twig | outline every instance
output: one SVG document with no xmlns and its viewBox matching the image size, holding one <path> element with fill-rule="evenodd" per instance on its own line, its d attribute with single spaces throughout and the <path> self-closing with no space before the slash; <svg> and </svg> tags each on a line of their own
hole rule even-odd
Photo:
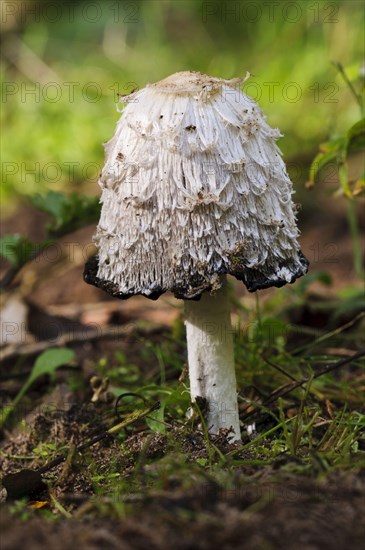
<svg viewBox="0 0 365 550">
<path fill-rule="evenodd" d="M 76 453 L 76 445 L 72 444 L 71 444 L 66 457 L 64 463 L 61 473 L 58 479 L 59 483 L 61 484 L 68 478 L 73 465 L 73 461 Z"/>
<path fill-rule="evenodd" d="M 16 276 L 22 269 L 26 265 L 37 258 L 43 251 L 43 249 L 39 248 L 30 253 L 29 257 L 23 262 L 19 265 L 10 267 L 3 277 L 0 281 L 0 289 L 5 289 L 10 286 L 13 280 Z"/>
<path fill-rule="evenodd" d="M 70 519 L 72 518 L 72 514 L 67 510 L 64 507 L 57 499 L 54 495 L 53 492 L 50 492 L 50 497 L 52 502 L 55 507 L 66 519 Z"/>
<path fill-rule="evenodd" d="M 294 377 L 289 373 L 288 373 L 281 367 L 272 362 L 263 355 L 262 357 L 265 362 L 279 372 L 288 378 L 295 382 L 297 381 L 295 377 Z"/>
<path fill-rule="evenodd" d="M 0 281 L 0 289 L 4 289 L 8 287 L 11 283 L 24 264 L 20 266 L 12 267 L 7 270 L 3 277 Z"/>
<path fill-rule="evenodd" d="M 53 83 L 62 84 L 62 78 L 48 65 L 23 41 L 13 34 L 10 40 L 8 40 L 4 53 L 5 57 L 13 63 L 21 73 L 22 73 L 31 81 L 39 82 L 45 86 L 51 82 Z"/>
<path fill-rule="evenodd" d="M 349 88 L 360 108 L 361 114 L 363 107 L 362 98 L 360 94 L 358 94 L 352 83 L 349 79 L 345 70 L 343 66 L 340 62 L 336 61 L 332 61 L 333 66 L 336 68 Z"/>
<path fill-rule="evenodd" d="M 341 326 L 335 329 L 320 336 L 312 342 L 291 351 L 291 355 L 298 355 L 301 351 L 310 349 L 328 339 L 341 333 L 350 328 L 359 321 L 365 316 L 365 312 L 361 312 L 348 322 Z"/>
<path fill-rule="evenodd" d="M 276 389 L 262 404 L 254 403 L 255 402 L 250 403 L 249 407 L 254 409 L 245 414 L 239 419 L 244 420 L 250 417 L 256 412 L 255 408 L 259 406 L 266 407 L 272 404 L 282 397 L 308 382 L 311 379 L 315 379 L 334 370 L 365 356 L 365 349 L 363 349 L 349 357 L 327 366 L 319 370 L 312 376 L 303 378 L 300 380 L 289 383 Z"/>
<path fill-rule="evenodd" d="M 120 326 L 116 325 L 109 326 L 105 328 L 91 328 L 85 325 L 85 330 L 81 332 L 74 332 L 63 334 L 51 340 L 46 340 L 29 344 L 13 344 L 6 347 L 0 352 L 0 361 L 8 360 L 19 356 L 30 355 L 34 355 L 51 348 L 66 346 L 71 343 L 83 342 L 97 340 L 110 337 L 118 338 L 131 336 L 139 331 L 144 334 L 152 334 L 156 332 L 160 332 L 165 327 L 158 325 L 151 327 L 145 327 L 141 324 L 137 323 L 129 324 Z"/>
</svg>

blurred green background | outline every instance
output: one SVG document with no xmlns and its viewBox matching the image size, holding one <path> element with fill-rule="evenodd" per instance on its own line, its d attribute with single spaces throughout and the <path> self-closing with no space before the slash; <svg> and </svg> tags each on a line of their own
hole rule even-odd
<svg viewBox="0 0 365 550">
<path fill-rule="evenodd" d="M 322 141 L 345 130 L 359 119 L 358 108 L 349 88 L 330 62 L 337 61 L 344 66 L 350 79 L 356 83 L 365 77 L 362 62 L 364 36 L 364 14 L 362 1 L 265 1 L 241 2 L 237 1 L 145 0 L 146 1 L 62 2 L 2 1 L 2 34 L 2 102 L 1 119 L 3 134 L 1 145 L 3 206 L 9 208 L 19 196 L 50 190 L 79 191 L 98 194 L 96 179 L 103 161 L 102 143 L 111 137 L 119 114 L 115 106 L 118 96 L 177 71 L 191 69 L 226 78 L 244 75 L 248 70 L 253 76 L 245 83 L 244 90 L 261 105 L 271 126 L 279 127 L 285 136 L 279 143 L 288 164 L 308 166 Z M 296 187 L 307 178 L 306 167 L 294 180 Z"/>
</svg>

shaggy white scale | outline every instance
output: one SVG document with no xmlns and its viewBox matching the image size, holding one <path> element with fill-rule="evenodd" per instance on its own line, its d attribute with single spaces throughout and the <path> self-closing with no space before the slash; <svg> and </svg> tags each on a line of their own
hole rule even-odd
<svg viewBox="0 0 365 550">
<path fill-rule="evenodd" d="M 298 231 L 291 199 L 292 187 L 275 141 L 281 134 L 268 126 L 261 111 L 254 101 L 234 87 L 240 79 L 230 81 L 213 78 L 198 73 L 182 72 L 122 99 L 128 103 L 118 123 L 114 137 L 106 145 L 106 161 L 100 179 L 103 207 L 96 237 L 99 254 L 98 278 L 114 282 L 121 294 L 150 294 L 159 289 L 163 291 L 176 288 L 186 289 L 186 297 L 201 293 L 201 286 L 216 288 L 216 273 L 235 273 L 235 261 L 249 274 L 256 271 L 272 284 L 291 282 L 304 268 L 297 241 Z"/>
</svg>

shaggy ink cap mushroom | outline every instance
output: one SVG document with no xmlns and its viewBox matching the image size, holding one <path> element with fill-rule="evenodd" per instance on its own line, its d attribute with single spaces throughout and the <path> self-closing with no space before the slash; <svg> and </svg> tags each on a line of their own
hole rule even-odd
<svg viewBox="0 0 365 550">
<path fill-rule="evenodd" d="M 215 435 L 222 427 L 233 432 L 232 441 L 241 439 L 234 360 L 233 336 L 225 275 L 230 274 L 244 282 L 249 291 L 290 283 L 307 271 L 307 261 L 300 251 L 293 203 L 291 199 L 292 189 L 276 140 L 280 135 L 279 131 L 270 128 L 256 103 L 234 87 L 245 79 L 222 80 L 194 72 L 180 72 L 123 98 L 127 104 L 117 125 L 115 135 L 105 146 L 106 160 L 100 179 L 102 210 L 95 240 L 99 255 L 90 260 L 85 267 L 85 280 L 122 299 L 139 294 L 155 299 L 168 290 L 184 300 L 191 399 L 204 398 L 209 406 L 206 418 L 208 430 Z"/>
<path fill-rule="evenodd" d="M 218 289 L 221 285 L 220 275 L 229 273 L 245 283 L 249 291 L 291 283 L 306 272 L 308 263 L 299 249 L 294 206 L 291 199 L 292 187 L 276 142 L 280 135 L 279 130 L 270 128 L 257 103 L 236 88 L 244 79 L 223 80 L 195 72 L 179 72 L 121 99 L 127 104 L 117 125 L 114 137 L 105 145 L 106 160 L 99 182 L 102 189 L 102 211 L 95 239 L 99 256 L 91 259 L 85 268 L 85 280 L 122 299 L 138 294 L 155 299 L 168 290 L 181 299 L 199 299 L 203 292 Z"/>
</svg>

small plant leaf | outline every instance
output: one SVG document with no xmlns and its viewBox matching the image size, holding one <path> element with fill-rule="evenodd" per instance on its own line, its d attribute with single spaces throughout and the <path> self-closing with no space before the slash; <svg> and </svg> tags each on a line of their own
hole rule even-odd
<svg viewBox="0 0 365 550">
<path fill-rule="evenodd" d="M 321 144 L 320 144 L 319 148 L 320 152 L 325 153 L 337 153 L 342 150 L 343 150 L 346 144 L 346 138 L 342 137 L 339 137 L 331 139 L 330 140 Z"/>
<path fill-rule="evenodd" d="M 6 411 L 2 410 L 2 415 L 0 421 L 0 425 L 4 425 L 7 418 L 14 409 L 36 379 L 43 375 L 47 374 L 52 375 L 56 369 L 70 362 L 74 357 L 74 351 L 66 348 L 59 348 L 55 349 L 50 349 L 43 352 L 37 359 L 28 378 L 14 399 L 11 406 Z"/>
<path fill-rule="evenodd" d="M 63 205 L 65 198 L 64 193 L 50 191 L 46 195 L 36 194 L 31 197 L 31 201 L 34 206 L 39 209 L 53 216 L 56 220 L 60 219 L 62 215 Z"/>
<path fill-rule="evenodd" d="M 166 428 L 164 424 L 164 419 L 165 403 L 161 402 L 161 403 L 160 407 L 156 410 L 150 413 L 146 418 L 146 422 L 148 426 L 152 431 L 160 433 L 165 433 L 166 429 Z"/>
<path fill-rule="evenodd" d="M 55 349 L 50 349 L 43 352 L 37 359 L 33 367 L 30 375 L 27 382 L 30 386 L 36 379 L 45 374 L 49 374 L 52 375 L 56 369 L 70 362 L 74 357 L 74 351 L 66 348 L 59 348 Z"/>
<path fill-rule="evenodd" d="M 0 238 L 0 255 L 8 261 L 15 268 L 19 268 L 38 254 L 40 250 L 41 250 L 48 246 L 51 242 L 47 241 L 39 243 L 33 243 L 21 234 L 10 234 Z"/>
<path fill-rule="evenodd" d="M 37 194 L 31 198 L 32 204 L 37 208 L 51 215 L 53 220 L 47 227 L 49 235 L 53 237 L 59 237 L 72 232 L 88 224 L 98 220 L 100 213 L 99 197 L 91 197 L 74 193 L 67 195 L 63 193 L 51 191 L 44 195 Z"/>
<path fill-rule="evenodd" d="M 328 287 L 332 285 L 332 279 L 331 275 L 327 272 L 321 271 L 317 271 L 319 272 L 314 272 L 310 273 L 304 278 L 297 282 L 296 286 L 296 290 L 301 296 L 305 292 L 310 285 L 315 282 L 319 282 Z"/>
<path fill-rule="evenodd" d="M 352 194 L 351 190 L 349 186 L 348 170 L 348 166 L 347 162 L 342 162 L 339 166 L 339 176 L 340 182 L 343 192 L 347 197 L 352 198 Z"/>
<path fill-rule="evenodd" d="M 353 195 L 356 196 L 361 194 L 365 192 L 365 173 L 360 176 L 360 177 L 355 183 L 353 187 Z"/>
<path fill-rule="evenodd" d="M 332 162 L 336 162 L 337 156 L 338 155 L 337 150 L 332 151 L 318 153 L 314 159 L 311 165 L 309 173 L 309 181 L 312 183 L 317 183 L 318 177 L 320 170 Z"/>
<path fill-rule="evenodd" d="M 347 133 L 347 152 L 352 151 L 363 150 L 365 147 L 365 119 L 361 119 L 350 128 Z"/>
</svg>

